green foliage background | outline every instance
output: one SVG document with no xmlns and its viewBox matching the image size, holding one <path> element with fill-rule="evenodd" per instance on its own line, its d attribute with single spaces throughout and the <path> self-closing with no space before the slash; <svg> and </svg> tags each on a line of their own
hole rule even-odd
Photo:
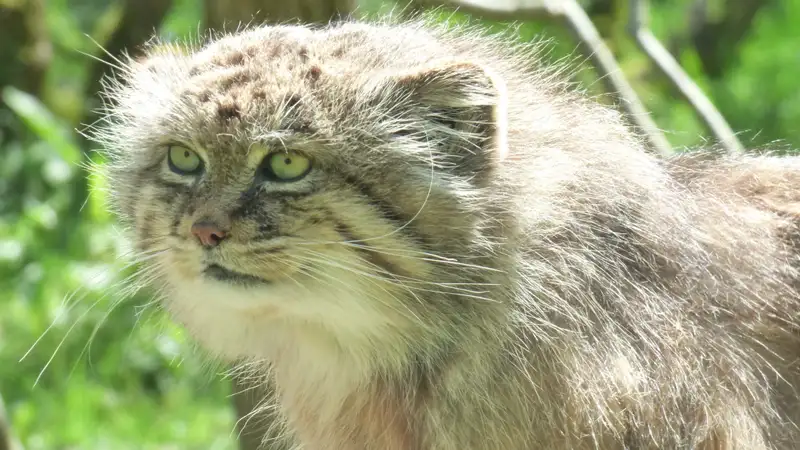
<svg viewBox="0 0 800 450">
<path fill-rule="evenodd" d="M 96 106 L 91 100 L 93 55 L 103 57 L 85 33 L 102 44 L 119 21 L 122 9 L 119 3 L 99 0 L 47 0 L 44 15 L 47 34 L 55 52 L 45 71 L 43 87 L 35 97 L 1 77 L 0 134 L 0 387 L 15 432 L 28 449 L 109 448 L 175 448 L 234 449 L 233 421 L 227 382 L 194 351 L 184 335 L 156 310 L 145 291 L 123 302 L 121 281 L 132 272 L 120 257 L 125 252 L 112 219 L 105 210 L 101 180 L 88 177 L 81 164 L 97 156 L 75 130 L 89 108 Z M 800 5 L 799 1 L 766 1 L 742 39 L 714 42 L 722 62 L 709 71 L 695 47 L 686 43 L 690 0 L 654 0 L 650 13 L 652 27 L 741 135 L 747 148 L 800 148 Z M 636 48 L 625 32 L 625 1 L 611 1 L 612 8 L 590 10 L 595 21 L 655 119 L 676 146 L 697 146 L 709 138 L 692 111 Z M 167 38 L 194 34 L 202 17 L 202 0 L 177 0 L 158 33 Z M 556 38 L 552 59 L 576 54 L 573 39 L 555 24 L 524 23 L 519 30 L 520 40 L 534 39 L 542 34 Z M 711 0 L 711 22 L 739 3 Z M 576 77 L 593 93 L 599 93 L 595 77 L 589 69 Z M 387 8 L 385 1 L 366 1 L 361 13 L 370 14 Z M 462 21 L 467 16 L 441 11 L 442 20 Z M 14 8 L 13 0 L 0 0 L 0 8 Z M 4 61 L 0 76 L 16 64 Z M 491 29 L 502 29 L 506 24 L 485 22 Z M 0 48 L 7 31 L 0 28 Z M 43 333 L 36 346 L 20 360 Z"/>
</svg>

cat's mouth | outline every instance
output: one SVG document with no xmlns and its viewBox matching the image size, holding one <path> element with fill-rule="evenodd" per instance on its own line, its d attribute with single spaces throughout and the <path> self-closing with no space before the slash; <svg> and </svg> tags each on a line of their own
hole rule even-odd
<svg viewBox="0 0 800 450">
<path fill-rule="evenodd" d="M 223 282 L 248 286 L 262 284 L 267 284 L 271 281 L 259 277 L 234 271 L 217 264 L 209 264 L 203 271 L 203 275 L 208 278 Z"/>
</svg>

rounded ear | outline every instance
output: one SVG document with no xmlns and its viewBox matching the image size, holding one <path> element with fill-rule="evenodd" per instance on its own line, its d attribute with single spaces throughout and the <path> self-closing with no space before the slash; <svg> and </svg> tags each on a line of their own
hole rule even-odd
<svg viewBox="0 0 800 450">
<path fill-rule="evenodd" d="M 505 82 L 500 76 L 488 68 L 472 62 L 453 62 L 419 68 L 401 73 L 395 73 L 391 76 L 395 90 L 399 90 L 413 103 L 421 105 L 431 113 L 429 117 L 448 124 L 459 135 L 485 151 L 490 149 L 496 162 L 504 160 L 508 153 L 507 135 L 508 131 L 508 99 Z"/>
</svg>

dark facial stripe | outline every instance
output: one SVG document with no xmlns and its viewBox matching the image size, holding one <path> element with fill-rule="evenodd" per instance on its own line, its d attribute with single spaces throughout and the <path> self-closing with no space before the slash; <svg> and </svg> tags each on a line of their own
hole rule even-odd
<svg viewBox="0 0 800 450">
<path fill-rule="evenodd" d="M 242 192 L 235 207 L 231 212 L 231 217 L 236 219 L 258 214 L 260 210 L 259 206 L 262 201 L 269 201 L 286 203 L 286 200 L 303 198 L 313 194 L 317 190 L 305 192 L 277 191 L 266 193 L 260 187 L 258 182 L 254 182 L 246 191 Z"/>
<path fill-rule="evenodd" d="M 189 191 L 188 187 L 182 184 L 167 182 L 156 178 L 152 183 L 159 188 L 156 195 L 156 200 L 171 208 L 178 198 L 188 195 Z"/>
<path fill-rule="evenodd" d="M 154 182 L 156 177 L 155 176 L 161 163 L 160 161 L 158 164 L 151 164 L 132 173 L 132 175 L 125 173 L 125 178 L 130 180 L 130 186 L 126 186 L 126 192 L 139 193 L 144 186 Z M 129 201 L 124 204 L 119 205 L 122 211 L 131 218 L 136 218 L 136 213 L 141 202 L 137 200 L 140 198 L 137 194 L 134 201 Z M 111 179 L 122 178 L 122 175 L 111 175 Z"/>
<path fill-rule="evenodd" d="M 389 261 L 380 253 L 371 248 L 368 243 L 359 241 L 359 238 L 355 235 L 350 227 L 338 220 L 331 216 L 334 226 L 335 231 L 340 234 L 345 241 L 353 241 L 359 245 L 347 247 L 354 250 L 367 262 L 385 271 L 378 274 L 381 276 L 408 276 L 405 272 Z"/>
<path fill-rule="evenodd" d="M 156 177 L 151 181 L 156 185 L 163 188 L 180 192 L 188 192 L 189 188 L 186 184 L 173 182 Z"/>
<path fill-rule="evenodd" d="M 201 181 L 201 177 L 196 177 L 194 181 L 190 187 L 182 186 L 180 193 L 176 192 L 182 199 L 175 209 L 175 214 L 171 225 L 172 229 L 171 231 L 173 235 L 178 235 L 177 229 L 183 216 L 187 214 L 192 214 L 194 211 L 194 196 Z"/>
<path fill-rule="evenodd" d="M 265 194 L 255 185 L 241 194 L 237 204 L 231 212 L 230 215 L 233 220 L 239 220 L 244 218 L 248 218 L 256 222 L 258 233 L 257 240 L 271 239 L 276 237 L 280 234 L 279 223 L 276 216 L 282 216 L 286 215 L 287 206 L 290 206 L 290 200 L 307 196 L 311 193 L 303 192 L 277 192 L 269 193 L 269 200 Z M 279 205 L 283 208 L 278 212 L 272 212 L 268 208 L 264 208 L 262 202 L 268 201 Z"/>
<path fill-rule="evenodd" d="M 205 268 L 203 272 L 205 276 L 212 278 L 219 281 L 248 286 L 250 285 L 263 284 L 268 284 L 270 281 L 255 276 L 234 271 L 228 269 L 216 264 L 211 264 Z"/>
<path fill-rule="evenodd" d="M 188 208 L 191 201 L 191 195 L 186 194 L 182 196 L 180 203 L 176 205 L 175 211 L 171 225 L 172 230 L 171 231 L 174 235 L 178 235 L 178 227 L 180 224 L 181 220 L 185 213 Z"/>
<path fill-rule="evenodd" d="M 153 246 L 153 230 L 152 223 L 156 216 L 151 212 L 143 217 L 141 222 L 138 226 L 138 246 L 141 251 L 145 251 Z"/>
<path fill-rule="evenodd" d="M 428 236 L 420 232 L 419 229 L 412 220 L 418 211 L 415 211 L 411 214 L 407 214 L 391 202 L 387 201 L 375 193 L 369 185 L 351 176 L 348 175 L 343 178 L 346 183 L 355 188 L 362 198 L 366 200 L 380 215 L 384 219 L 396 228 L 402 236 L 412 241 L 417 246 L 424 248 L 429 248 Z"/>
<path fill-rule="evenodd" d="M 413 216 L 409 216 L 400 210 L 394 205 L 375 194 L 370 186 L 355 178 L 349 175 L 344 177 L 344 181 L 357 190 L 361 196 L 369 202 L 373 207 L 379 211 L 383 218 L 391 222 L 398 227 L 403 225 L 410 221 Z"/>
<path fill-rule="evenodd" d="M 279 228 L 277 222 L 267 215 L 265 215 L 261 218 L 259 218 L 257 228 L 259 234 L 258 236 L 259 240 L 268 239 L 272 239 L 278 236 L 279 232 Z"/>
<path fill-rule="evenodd" d="M 149 164 L 139 169 L 138 174 L 141 177 L 145 178 L 149 178 L 158 172 L 161 166 L 165 164 L 166 156 L 165 152 L 164 155 L 154 160 Z"/>
<path fill-rule="evenodd" d="M 119 202 L 117 206 L 120 210 L 131 222 L 135 223 L 136 214 L 138 203 L 139 205 L 138 197 L 128 196 L 131 194 L 128 194 L 117 200 Z M 132 181 L 130 187 L 125 188 L 131 193 L 137 193 L 141 191 L 141 188 L 145 181 L 140 177 L 135 177 Z"/>
</svg>

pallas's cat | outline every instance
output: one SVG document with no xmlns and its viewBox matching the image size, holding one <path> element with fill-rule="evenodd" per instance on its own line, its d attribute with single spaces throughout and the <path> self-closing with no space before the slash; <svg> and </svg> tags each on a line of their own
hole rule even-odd
<svg viewBox="0 0 800 450">
<path fill-rule="evenodd" d="M 421 22 L 385 23 L 345 22 L 324 27 L 262 26 L 218 37 L 200 46 L 154 45 L 107 86 L 107 118 L 94 137 L 106 148 L 113 205 L 126 226 L 166 310 L 217 358 L 249 364 L 275 392 L 264 405 L 279 412 L 266 439 L 279 448 L 314 450 L 747 449 L 798 449 L 800 321 L 796 243 L 800 160 L 788 157 L 722 155 L 718 152 L 659 158 L 648 154 L 617 113 L 572 90 L 559 69 L 544 66 L 534 48 L 467 29 L 456 30 Z"/>
</svg>

